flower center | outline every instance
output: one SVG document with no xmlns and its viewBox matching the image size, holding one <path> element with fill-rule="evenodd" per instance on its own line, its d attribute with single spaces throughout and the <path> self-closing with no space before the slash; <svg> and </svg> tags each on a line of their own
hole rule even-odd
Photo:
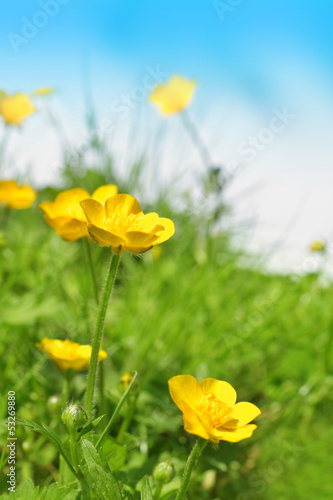
<svg viewBox="0 0 333 500">
<path fill-rule="evenodd" d="M 232 408 L 225 403 L 212 393 L 208 393 L 203 395 L 199 402 L 199 411 L 205 415 L 212 423 L 213 427 L 218 428 L 222 426 L 229 418 L 232 410 Z"/>
<path fill-rule="evenodd" d="M 107 230 L 119 236 L 125 233 L 130 230 L 133 231 L 144 231 L 144 227 L 140 223 L 137 215 L 133 214 L 126 216 L 122 214 L 114 214 L 107 218 L 105 222 Z"/>
</svg>

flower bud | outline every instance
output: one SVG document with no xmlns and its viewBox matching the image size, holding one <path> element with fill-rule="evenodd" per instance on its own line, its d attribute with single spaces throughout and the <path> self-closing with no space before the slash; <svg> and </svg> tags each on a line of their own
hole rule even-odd
<svg viewBox="0 0 333 500">
<path fill-rule="evenodd" d="M 153 476 L 157 482 L 165 484 L 170 482 L 173 478 L 175 474 L 174 467 L 171 461 L 172 460 L 168 460 L 164 462 L 162 462 L 156 466 L 153 472 Z"/>
<path fill-rule="evenodd" d="M 313 252 L 325 252 L 326 248 L 325 242 L 320 240 L 316 240 L 311 244 L 310 249 Z"/>
<path fill-rule="evenodd" d="M 70 431 L 77 431 L 81 428 L 88 422 L 88 418 L 86 413 L 84 409 L 80 405 L 76 404 L 69 404 L 62 414 L 62 419 L 63 423 L 67 426 Z"/>
<path fill-rule="evenodd" d="M 55 415 L 59 412 L 62 405 L 62 401 L 61 398 L 56 395 L 52 395 L 54 396 L 50 396 L 47 402 L 47 408 L 51 415 Z"/>
<path fill-rule="evenodd" d="M 118 384 L 118 388 L 119 392 L 123 394 L 127 389 L 129 385 L 133 378 L 130 373 L 125 373 L 121 378 Z"/>
</svg>

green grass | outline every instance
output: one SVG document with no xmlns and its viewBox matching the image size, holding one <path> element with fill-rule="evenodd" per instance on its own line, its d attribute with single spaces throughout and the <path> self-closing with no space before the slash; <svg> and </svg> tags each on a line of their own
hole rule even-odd
<svg viewBox="0 0 333 500">
<path fill-rule="evenodd" d="M 130 498 L 141 498 L 135 486 L 160 461 L 171 457 L 177 473 L 173 485 L 177 485 L 187 456 L 195 440 L 182 429 L 181 414 L 169 396 L 167 382 L 174 375 L 191 374 L 200 379 L 208 376 L 228 381 L 236 388 L 239 400 L 251 401 L 262 409 L 262 414 L 256 421 L 258 427 L 252 438 L 233 445 L 221 441 L 218 449 L 207 447 L 192 481 L 189 498 L 194 500 L 217 499 L 332 499 L 331 460 L 333 448 L 333 428 L 331 423 L 333 391 L 331 340 L 333 335 L 333 287 L 320 287 L 318 274 L 300 277 L 269 274 L 258 267 L 252 257 L 244 267 L 244 254 L 232 250 L 230 234 L 217 231 L 211 214 L 199 213 L 191 208 L 178 212 L 166 193 L 152 207 L 162 215 L 173 218 L 176 225 L 176 235 L 164 245 L 158 259 L 147 253 L 141 259 L 124 254 L 106 321 L 104 348 L 109 355 L 104 364 L 109 414 L 115 408 L 120 396 L 117 386 L 122 373 L 138 370 L 137 399 L 133 417 L 128 430 L 120 439 L 126 448 L 126 457 L 116 474 L 127 486 Z M 34 345 L 43 337 L 69 339 L 85 344 L 91 340 L 96 312 L 94 297 L 83 246 L 62 241 L 44 221 L 40 211 L 34 209 L 12 213 L 3 234 L 5 239 L 0 250 L 1 294 L 0 298 L 1 364 L 0 391 L 0 417 L 3 424 L 6 419 L 7 391 L 14 390 L 17 396 L 17 417 L 47 423 L 61 436 L 67 435 L 60 418 L 64 403 L 51 404 L 53 395 L 61 399 L 64 378 Z M 36 485 L 47 485 L 59 480 L 57 451 L 44 437 L 19 427 L 17 433 L 17 476 L 19 484 L 31 477 Z M 110 254 L 109 250 L 93 244 L 92 250 L 98 281 L 102 287 Z M 100 174 L 90 172 L 79 180 L 66 177 L 67 188 L 77 182 L 91 190 L 98 184 L 114 181 Z M 73 399 L 82 402 L 87 374 L 76 374 L 73 381 Z M 126 411 L 124 406 L 112 432 L 114 438 L 120 430 Z M 0 493 L 7 493 L 6 476 L 1 476 Z M 41 193 L 41 199 L 52 199 L 56 193 L 47 190 Z M 6 425 L 1 425 L 1 443 L 6 444 Z M 151 209 L 140 197 L 145 212 Z"/>
</svg>

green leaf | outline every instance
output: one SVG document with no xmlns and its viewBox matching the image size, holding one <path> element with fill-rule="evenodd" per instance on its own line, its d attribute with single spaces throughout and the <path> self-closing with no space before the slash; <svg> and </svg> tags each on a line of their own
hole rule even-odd
<svg viewBox="0 0 333 500">
<path fill-rule="evenodd" d="M 173 489 L 167 492 L 160 497 L 160 500 L 167 500 L 172 496 L 174 495 L 178 492 L 179 488 L 175 489 Z"/>
<path fill-rule="evenodd" d="M 55 432 L 49 427 L 45 424 L 41 424 L 41 425 L 29 420 L 17 419 L 17 423 L 37 432 L 38 432 L 46 437 L 52 442 L 66 462 L 73 474 L 77 475 L 68 458 L 64 450 L 63 444 L 61 440 Z"/>
<path fill-rule="evenodd" d="M 27 499 L 32 500 L 39 500 L 39 487 L 36 487 L 31 479 L 28 479 L 28 480 L 21 484 L 15 493 L 9 492 L 9 494 L 7 495 L 1 495 L 0 499 L 3 500 L 7 500 L 11 499 L 16 500 L 23 500 Z"/>
<path fill-rule="evenodd" d="M 60 439 L 57 434 L 56 434 L 49 428 L 43 424 L 41 425 L 32 421 L 29 420 L 17 419 L 17 423 L 24 426 L 29 428 L 34 431 L 38 432 L 43 435 L 47 437 L 50 441 L 51 440 L 58 450 L 61 453 L 63 449 L 62 441 Z"/>
<path fill-rule="evenodd" d="M 149 477 L 147 475 L 142 479 L 141 490 L 141 500 L 153 500 L 153 496 L 149 481 Z"/>
<path fill-rule="evenodd" d="M 33 481 L 29 479 L 21 484 L 15 493 L 9 493 L 9 495 L 4 495 L 0 496 L 0 500 L 11 500 L 9 499 L 18 500 L 78 500 L 79 498 L 80 492 L 76 490 L 70 489 L 66 487 L 60 487 L 57 483 L 53 483 L 47 487 L 43 487 L 40 493 L 40 487 L 34 485 Z"/>
<path fill-rule="evenodd" d="M 38 500 L 77 500 L 80 493 L 77 491 L 65 487 L 61 487 L 56 483 L 52 483 L 48 488 L 43 489 L 42 494 L 38 498 Z"/>
<path fill-rule="evenodd" d="M 124 464 L 126 460 L 127 453 L 127 449 L 123 446 L 116 442 L 112 437 L 109 436 L 105 438 L 102 448 L 104 454 L 111 469 L 112 470 L 119 470 Z"/>
<path fill-rule="evenodd" d="M 96 427 L 99 423 L 105 416 L 106 415 L 101 415 L 101 416 L 95 419 L 86 425 L 80 432 L 78 438 L 78 440 L 84 435 L 91 431 L 92 429 Z"/>
<path fill-rule="evenodd" d="M 105 459 L 99 455 L 97 451 L 91 442 L 85 439 L 82 439 L 81 444 L 82 453 L 85 461 L 85 465 L 83 468 L 84 474 L 93 492 L 96 493 L 98 499 L 103 500 L 122 500 L 122 495 L 118 484 Z"/>
</svg>

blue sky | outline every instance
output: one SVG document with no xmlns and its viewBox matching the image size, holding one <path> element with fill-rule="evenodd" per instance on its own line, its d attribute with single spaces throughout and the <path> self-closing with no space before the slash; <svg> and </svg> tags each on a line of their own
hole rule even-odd
<svg viewBox="0 0 333 500">
<path fill-rule="evenodd" d="M 331 25 L 333 14 L 333 3 L 329 0 L 244 0 L 224 13 L 224 20 L 220 19 L 225 2 L 220 2 L 220 18 L 211 0 L 157 2 L 152 0 L 117 0 L 111 1 L 59 0 L 57 13 L 47 21 L 27 43 L 17 45 L 18 53 L 14 52 L 8 38 L 9 32 L 21 35 L 24 24 L 22 17 L 32 21 L 44 1 L 17 0 L 2 6 L 0 55 L 2 63 L 1 78 L 4 86 L 15 89 L 23 83 L 27 86 L 36 86 L 43 82 L 61 87 L 78 84 L 89 56 L 93 84 L 99 87 L 101 80 L 107 78 L 117 79 L 114 71 L 124 72 L 129 79 L 140 79 L 146 65 L 159 64 L 169 72 L 185 74 L 197 79 L 207 87 L 210 92 L 229 85 L 236 87 L 260 104 L 270 100 L 279 90 L 270 77 L 269 71 L 274 72 L 275 63 L 280 68 L 283 61 L 294 64 L 294 71 L 297 71 L 297 60 L 307 59 L 316 63 L 327 74 L 327 78 L 332 78 L 333 62 L 331 51 L 333 36 Z"/>
<path fill-rule="evenodd" d="M 304 213 L 289 238 L 289 256 L 292 245 L 304 247 L 314 237 L 330 233 L 332 226 L 330 215 L 333 211 L 332 187 L 333 83 L 333 1 L 326 0 L 221 0 L 219 13 L 211 0 L 157 2 L 152 0 L 37 0 L 16 0 L 2 4 L 0 24 L 0 87 L 10 92 L 28 92 L 43 86 L 54 86 L 58 93 L 51 99 L 53 108 L 63 121 L 69 137 L 76 145 L 84 142 L 84 88 L 90 87 L 98 117 L 114 120 L 114 102 L 142 84 L 148 68 L 159 68 L 166 75 L 179 74 L 198 81 L 198 87 L 191 111 L 216 162 L 226 164 L 237 157 L 239 146 L 251 136 L 256 136 L 270 121 L 276 110 L 287 109 L 296 116 L 296 120 L 247 166 L 231 188 L 231 197 L 257 182 L 264 182 L 266 187 L 236 207 L 240 216 L 251 214 L 259 221 L 254 240 L 270 245 L 288 224 L 305 192 L 309 192 Z M 61 160 L 61 150 L 50 132 L 37 114 L 28 120 L 23 130 L 12 134 L 10 148 L 15 154 L 16 166 L 21 173 L 31 163 L 37 182 L 49 182 L 54 172 L 54 165 Z M 125 147 L 126 126 L 137 119 L 137 114 L 143 111 L 146 137 L 159 127 L 161 119 L 144 98 L 130 114 L 131 119 L 117 125 L 118 138 L 115 142 L 120 158 Z M 199 161 L 188 152 L 184 155 L 175 147 L 167 152 L 165 162 L 168 167 L 182 160 L 185 165 Z M 178 138 L 177 120 L 172 118 L 167 121 L 168 130 Z"/>
</svg>

